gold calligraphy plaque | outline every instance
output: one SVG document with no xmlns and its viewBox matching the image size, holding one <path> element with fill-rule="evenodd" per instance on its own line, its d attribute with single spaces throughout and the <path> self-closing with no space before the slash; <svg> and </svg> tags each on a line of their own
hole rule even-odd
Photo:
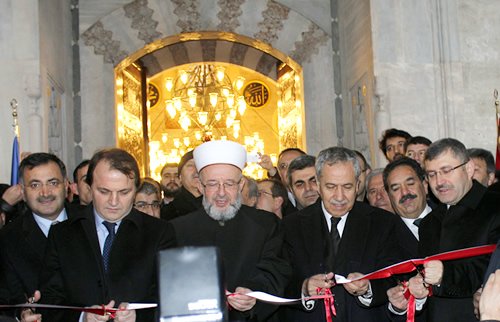
<svg viewBox="0 0 500 322">
<path fill-rule="evenodd" d="M 161 97 L 161 93 L 159 90 L 158 86 L 155 84 L 150 82 L 148 85 L 148 94 L 149 104 L 149 108 L 153 108 L 157 106 L 160 101 Z"/>
<path fill-rule="evenodd" d="M 258 81 L 253 81 L 248 83 L 243 92 L 244 98 L 247 105 L 255 109 L 260 109 L 264 107 L 268 103 L 270 98 L 270 94 L 269 89 L 266 84 Z"/>
</svg>

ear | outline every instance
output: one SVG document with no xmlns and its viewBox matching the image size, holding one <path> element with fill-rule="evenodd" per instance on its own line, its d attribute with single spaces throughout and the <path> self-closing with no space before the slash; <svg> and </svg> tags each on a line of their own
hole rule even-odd
<svg viewBox="0 0 500 322">
<path fill-rule="evenodd" d="M 472 178 L 474 174 L 475 168 L 475 164 L 473 160 L 474 159 L 470 159 L 465 166 L 467 173 L 469 178 Z"/>
<path fill-rule="evenodd" d="M 251 197 L 250 200 L 250 202 L 253 208 L 254 207 L 255 209 L 257 202 L 257 197 L 253 196 L 255 197 Z"/>
<path fill-rule="evenodd" d="M 6 218 L 5 214 L 3 213 L 1 213 L 0 216 L 1 223 L 1 227 L 0 228 L 4 226 L 5 226 Z"/>
<path fill-rule="evenodd" d="M 77 184 L 75 183 L 70 183 L 70 188 L 73 194 L 75 195 L 79 195 L 77 187 Z"/>
<path fill-rule="evenodd" d="M 492 185 L 495 181 L 495 173 L 492 173 L 488 174 L 488 186 Z"/>
<path fill-rule="evenodd" d="M 70 183 L 69 179 L 66 178 L 64 181 L 65 191 L 65 198 L 69 197 L 68 196 L 68 188 Z"/>
<path fill-rule="evenodd" d="M 423 180 L 423 183 L 422 181 L 426 195 L 428 195 L 428 182 L 425 180 Z"/>
<path fill-rule="evenodd" d="M 204 195 L 204 188 L 202 184 L 201 185 L 201 180 L 197 180 L 197 187 L 201 194 Z"/>
<path fill-rule="evenodd" d="M 276 211 L 280 208 L 283 203 L 283 198 L 281 197 L 277 197 L 273 199 L 274 201 L 274 211 Z"/>
<path fill-rule="evenodd" d="M 246 179 L 242 177 L 240 182 L 239 185 L 239 190 L 241 193 L 246 183 Z"/>
</svg>

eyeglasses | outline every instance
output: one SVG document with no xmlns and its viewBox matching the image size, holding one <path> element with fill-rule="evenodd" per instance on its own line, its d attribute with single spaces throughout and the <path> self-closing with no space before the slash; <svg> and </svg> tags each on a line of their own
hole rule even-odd
<svg viewBox="0 0 500 322">
<path fill-rule="evenodd" d="M 266 191 L 261 191 L 263 190 L 259 191 L 258 192 L 258 197 L 261 197 L 263 194 L 268 195 L 274 198 L 273 194 Z"/>
<path fill-rule="evenodd" d="M 139 210 L 143 210 L 149 207 L 151 207 L 151 209 L 158 209 L 160 208 L 160 204 L 158 202 L 154 202 L 150 204 L 149 204 L 145 202 L 139 202 L 133 205 Z"/>
<path fill-rule="evenodd" d="M 45 186 L 50 190 L 58 188 L 59 185 L 63 183 L 62 181 L 57 180 L 53 180 L 44 184 L 40 182 L 35 182 L 28 185 L 26 187 L 32 190 L 38 191 L 42 190 L 43 186 Z"/>
<path fill-rule="evenodd" d="M 240 180 L 236 182 L 234 181 L 227 181 L 223 183 L 219 183 L 214 181 L 210 181 L 205 184 L 202 183 L 202 185 L 205 189 L 207 191 L 213 191 L 211 192 L 218 190 L 221 185 L 224 189 L 225 190 L 231 190 L 237 187 L 238 185 L 241 181 L 241 178 Z"/>
<path fill-rule="evenodd" d="M 432 179 L 436 178 L 437 174 L 444 176 L 450 175 L 452 171 L 461 167 L 468 163 L 470 161 L 467 161 L 453 168 L 449 166 L 441 168 L 440 170 L 436 171 L 429 171 L 424 174 L 425 179 L 428 181 L 431 179 Z"/>
</svg>

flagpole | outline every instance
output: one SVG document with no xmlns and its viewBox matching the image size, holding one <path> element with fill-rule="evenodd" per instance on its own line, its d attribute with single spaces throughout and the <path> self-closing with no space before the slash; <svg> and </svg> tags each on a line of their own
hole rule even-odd
<svg viewBox="0 0 500 322">
<path fill-rule="evenodd" d="M 494 88 L 494 93 L 496 113 L 496 125 L 497 129 L 496 148 L 496 170 L 500 170 L 500 103 L 498 99 L 498 90 Z"/>
<path fill-rule="evenodd" d="M 20 162 L 19 136 L 18 115 L 17 111 L 18 105 L 16 98 L 10 101 L 10 105 L 13 110 L 12 114 L 13 118 L 13 131 L 15 135 L 14 137 L 13 150 L 12 158 L 11 173 L 11 186 L 18 184 L 19 180 L 18 169 Z"/>
<path fill-rule="evenodd" d="M 18 118 L 17 120 L 18 115 L 17 110 L 18 104 L 16 99 L 12 99 L 10 103 L 10 105 L 13 110 L 12 114 L 14 122 L 13 125 L 13 130 L 16 136 L 19 138 L 19 133 Z"/>
</svg>

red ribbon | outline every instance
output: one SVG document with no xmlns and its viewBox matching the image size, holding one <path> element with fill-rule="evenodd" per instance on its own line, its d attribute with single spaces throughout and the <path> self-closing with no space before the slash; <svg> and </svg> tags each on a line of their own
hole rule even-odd
<svg viewBox="0 0 500 322">
<path fill-rule="evenodd" d="M 496 245 L 488 245 L 484 246 L 480 246 L 463 249 L 437 254 L 426 258 L 416 259 L 412 259 L 401 262 L 384 268 L 357 278 L 352 280 L 377 279 L 386 278 L 396 274 L 402 274 L 411 272 L 416 270 L 416 266 L 435 260 L 445 261 L 449 260 L 460 259 L 468 257 L 490 254 L 496 249 Z"/>
<path fill-rule="evenodd" d="M 336 316 L 336 310 L 334 304 L 334 298 L 329 288 L 325 288 L 325 296 L 329 296 L 324 298 L 325 311 L 326 317 L 327 322 L 332 322 L 333 320 L 331 315 Z M 317 291 L 318 295 L 321 292 L 322 288 L 318 288 Z"/>
</svg>

